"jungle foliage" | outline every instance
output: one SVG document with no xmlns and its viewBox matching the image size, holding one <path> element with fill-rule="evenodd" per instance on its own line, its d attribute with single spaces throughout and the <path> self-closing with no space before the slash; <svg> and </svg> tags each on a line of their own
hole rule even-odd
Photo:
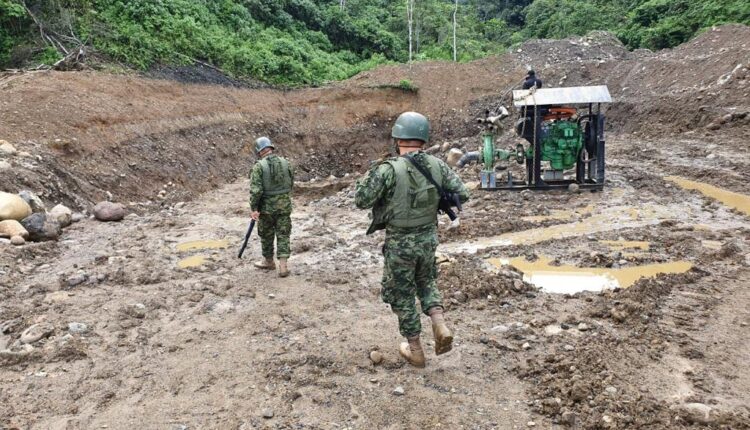
<svg viewBox="0 0 750 430">
<path fill-rule="evenodd" d="M 129 67 L 146 69 L 155 64 L 191 64 L 197 60 L 214 65 L 237 77 L 249 77 L 276 84 L 306 85 L 342 79 L 379 64 L 390 62 L 405 62 L 408 58 L 408 31 L 405 0 L 4 0 L 0 0 L 0 68 L 53 63 L 62 56 L 59 46 L 41 37 L 37 21 L 64 41 L 81 40 L 100 55 Z M 459 0 L 457 16 L 458 60 L 465 61 L 500 52 L 514 44 L 530 38 L 560 38 L 601 29 L 613 31 L 630 47 L 657 49 L 676 46 L 709 26 L 731 22 L 750 24 L 750 2 L 740 0 Z M 417 59 L 453 59 L 453 0 L 415 0 L 414 53 Z"/>
</svg>

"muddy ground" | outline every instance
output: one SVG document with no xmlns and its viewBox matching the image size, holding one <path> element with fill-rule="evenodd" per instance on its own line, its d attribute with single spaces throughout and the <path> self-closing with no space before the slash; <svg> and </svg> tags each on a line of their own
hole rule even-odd
<svg viewBox="0 0 750 430">
<path fill-rule="evenodd" d="M 427 369 L 415 370 L 398 358 L 397 320 L 379 299 L 382 233 L 366 237 L 367 213 L 353 208 L 353 179 L 386 146 L 388 124 L 400 110 L 425 108 L 436 123 L 436 140 L 472 150 L 477 141 L 473 115 L 483 106 L 497 103 L 496 82 L 455 78 L 455 66 L 440 63 L 415 65 L 413 70 L 383 68 L 330 88 L 279 93 L 269 89 L 246 90 L 87 73 L 11 76 L 0 81 L 3 94 L 0 136 L 31 155 L 11 158 L 12 171 L 0 172 L 4 192 L 30 187 L 50 205 L 61 200 L 82 211 L 106 196 L 128 203 L 130 214 L 119 224 L 85 219 L 66 229 L 60 241 L 13 246 L 0 240 L 0 428 L 221 429 L 499 429 L 546 428 L 617 429 L 750 428 L 750 342 L 750 225 L 746 195 L 723 201 L 680 187 L 675 176 L 747 194 L 749 157 L 746 96 L 747 68 L 735 68 L 750 51 L 734 37 L 748 28 L 724 27 L 676 50 L 659 53 L 627 53 L 600 36 L 602 47 L 575 61 L 586 39 L 532 44 L 534 55 L 550 63 L 547 76 L 565 73 L 578 83 L 629 69 L 631 96 L 614 82 L 608 145 L 608 183 L 603 192 L 493 193 L 474 190 L 456 231 L 440 225 L 439 283 L 456 337 L 455 350 L 439 358 L 429 352 Z M 270 128 L 303 173 L 295 194 L 292 276 L 283 280 L 250 267 L 260 253 L 257 235 L 241 261 L 235 255 L 246 226 L 249 154 L 242 149 L 250 138 Z M 529 283 L 535 264 L 560 272 L 571 266 L 611 271 L 634 285 L 602 292 L 548 293 Z M 681 55 L 714 63 L 702 76 L 678 76 L 683 90 L 666 87 L 656 95 L 640 69 L 664 70 Z M 687 94 L 697 98 L 700 91 L 716 93 L 723 103 L 692 110 L 679 130 L 665 131 L 670 119 L 680 124 L 666 107 Z M 530 60 L 521 53 L 462 66 L 477 73 L 499 63 L 515 69 Z M 382 85 L 409 71 L 420 93 L 410 94 Z M 646 274 L 654 264 L 674 272 L 635 280 L 627 273 Z M 459 172 L 467 182 L 477 181 L 477 167 L 469 166 Z M 19 341 L 34 324 L 40 338 L 27 344 Z M 450 99 L 452 82 L 472 90 Z M 715 81 L 732 72 L 729 88 Z M 430 347 L 431 332 L 426 317 L 424 339 Z M 377 365 L 369 358 L 374 350 L 384 357 Z M 646 113 L 654 114 L 660 123 L 644 122 Z M 80 110 L 60 110 L 52 101 Z"/>
</svg>

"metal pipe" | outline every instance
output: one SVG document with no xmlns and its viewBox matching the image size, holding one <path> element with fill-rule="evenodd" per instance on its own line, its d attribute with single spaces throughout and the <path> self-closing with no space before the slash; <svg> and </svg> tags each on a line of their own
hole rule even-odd
<svg viewBox="0 0 750 430">
<path fill-rule="evenodd" d="M 480 157 L 480 152 L 478 151 L 470 151 L 472 152 L 468 152 L 461 157 L 457 163 L 457 167 L 461 168 L 463 167 L 468 163 L 474 161 L 479 161 Z"/>
</svg>

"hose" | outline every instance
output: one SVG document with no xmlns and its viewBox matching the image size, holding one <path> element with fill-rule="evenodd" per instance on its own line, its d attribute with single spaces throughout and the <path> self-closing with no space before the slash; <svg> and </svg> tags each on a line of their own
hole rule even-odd
<svg viewBox="0 0 750 430">
<path fill-rule="evenodd" d="M 479 161 L 480 157 L 480 152 L 478 151 L 470 151 L 472 152 L 468 152 L 461 157 L 457 163 L 457 167 L 461 168 L 463 167 L 468 163 L 472 161 Z"/>
</svg>

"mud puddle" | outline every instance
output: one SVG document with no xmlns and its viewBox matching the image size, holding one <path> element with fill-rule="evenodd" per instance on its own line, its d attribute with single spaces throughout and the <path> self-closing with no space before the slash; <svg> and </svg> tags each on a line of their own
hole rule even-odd
<svg viewBox="0 0 750 430">
<path fill-rule="evenodd" d="M 188 257 L 178 261 L 177 266 L 183 269 L 199 267 L 203 265 L 208 261 L 206 256 L 197 255 L 195 256 Z"/>
<path fill-rule="evenodd" d="M 705 196 L 712 198 L 731 208 L 738 210 L 746 215 L 750 215 L 750 196 L 726 190 L 712 185 L 675 176 L 669 176 L 664 178 L 674 183 L 684 189 L 698 191 Z"/>
<path fill-rule="evenodd" d="M 439 248 L 443 253 L 459 253 L 463 252 L 474 253 L 493 247 L 504 247 L 514 245 L 532 245 L 551 240 L 557 240 L 615 230 L 643 227 L 649 225 L 657 224 L 663 220 L 689 216 L 691 212 L 680 206 L 662 206 L 649 205 L 638 208 L 625 206 L 608 208 L 578 222 L 568 223 L 504 234 L 496 236 L 483 238 L 470 242 L 458 242 L 446 244 Z"/>
<path fill-rule="evenodd" d="M 176 248 L 178 252 L 186 252 L 195 250 L 216 249 L 226 249 L 229 245 L 229 239 L 223 239 L 221 240 L 197 240 L 193 241 L 185 242 L 178 244 Z"/>
<path fill-rule="evenodd" d="M 512 259 L 493 259 L 487 260 L 493 265 L 499 268 L 509 265 L 524 273 L 523 279 L 549 293 L 568 294 L 573 294 L 584 291 L 601 291 L 606 289 L 627 288 L 631 286 L 642 277 L 654 277 L 659 274 L 685 273 L 692 268 L 692 263 L 685 261 L 651 264 L 622 268 L 584 268 L 568 265 L 552 265 L 552 259 L 542 256 L 536 261 L 528 261 L 524 256 Z"/>
</svg>

